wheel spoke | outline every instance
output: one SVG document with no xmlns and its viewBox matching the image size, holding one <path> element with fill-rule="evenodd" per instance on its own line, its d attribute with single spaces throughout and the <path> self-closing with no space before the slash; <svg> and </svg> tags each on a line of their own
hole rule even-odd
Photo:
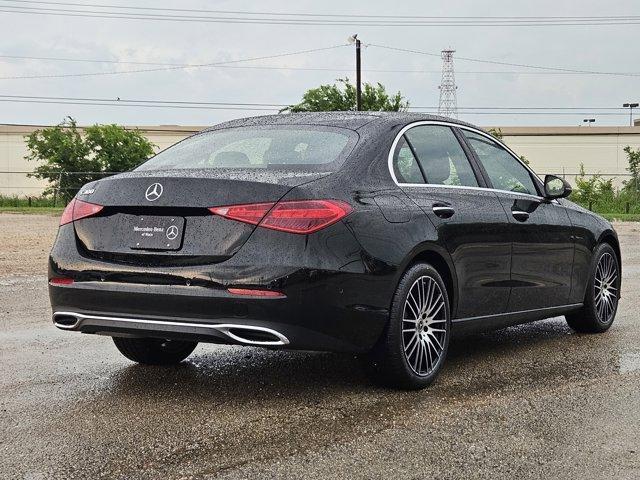
<svg viewBox="0 0 640 480">
<path fill-rule="evenodd" d="M 415 370 L 419 375 L 421 371 L 421 366 L 423 351 L 423 342 L 419 340 L 418 345 L 418 349 L 416 356 L 416 361 L 414 367 Z"/>
<path fill-rule="evenodd" d="M 434 316 L 433 310 L 437 307 L 442 306 L 443 306 L 443 302 L 439 302 L 442 298 L 442 294 L 438 292 L 438 295 L 434 301 L 430 304 L 429 309 L 427 312 L 427 316 Z"/>
<path fill-rule="evenodd" d="M 433 298 L 435 293 L 436 287 L 436 283 L 432 280 L 430 280 L 430 284 L 432 288 L 430 289 L 430 293 L 426 303 L 425 310 L 431 306 L 433 302 Z"/>
<path fill-rule="evenodd" d="M 428 316 L 433 317 L 434 317 L 441 311 L 444 306 L 444 302 L 440 302 L 435 310 L 428 314 Z"/>
<path fill-rule="evenodd" d="M 438 339 L 434 334 L 430 332 L 431 333 L 429 333 L 431 337 L 437 344 L 440 349 L 440 350 L 444 350 L 444 348 L 440 341 Z"/>
<path fill-rule="evenodd" d="M 425 347 L 424 347 L 428 355 L 428 362 L 426 370 L 426 372 L 430 372 L 433 367 L 433 360 L 431 352 L 430 345 L 428 337 L 427 338 L 427 342 L 425 342 Z"/>
<path fill-rule="evenodd" d="M 412 353 L 415 348 L 414 342 L 418 341 L 419 342 L 417 333 L 415 334 L 414 334 L 409 342 L 405 347 L 405 353 L 413 344 L 414 346 L 414 348 L 408 354 L 408 356 L 411 356 Z"/>
<path fill-rule="evenodd" d="M 410 309 L 415 318 L 418 319 L 420 310 L 410 290 L 406 303 L 405 301 L 405 308 L 407 305 Z M 413 301 L 413 306 L 412 304 Z M 414 307 L 415 304 L 415 309 Z"/>
</svg>

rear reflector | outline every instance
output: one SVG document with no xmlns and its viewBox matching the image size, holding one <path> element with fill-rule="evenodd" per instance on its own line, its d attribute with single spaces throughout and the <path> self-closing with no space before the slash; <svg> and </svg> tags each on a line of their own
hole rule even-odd
<svg viewBox="0 0 640 480">
<path fill-rule="evenodd" d="M 54 277 L 50 279 L 49 283 L 53 285 L 71 285 L 75 282 L 72 278 L 64 277 Z"/>
<path fill-rule="evenodd" d="M 60 220 L 60 226 L 70 223 L 77 220 L 98 214 L 104 207 L 99 205 L 75 199 L 74 197 L 64 210 Z"/>
<path fill-rule="evenodd" d="M 228 292 L 235 295 L 251 296 L 266 297 L 278 297 L 282 298 L 286 296 L 282 293 L 277 291 L 267 290 L 254 289 L 236 288 L 228 288 Z"/>
<path fill-rule="evenodd" d="M 352 207 L 344 202 L 333 200 L 304 200 L 300 201 L 286 201 L 275 204 L 271 203 L 265 203 L 218 207 L 208 209 L 213 213 L 231 219 L 275 230 L 299 234 L 310 234 L 322 229 L 342 219 L 352 211 Z"/>
</svg>

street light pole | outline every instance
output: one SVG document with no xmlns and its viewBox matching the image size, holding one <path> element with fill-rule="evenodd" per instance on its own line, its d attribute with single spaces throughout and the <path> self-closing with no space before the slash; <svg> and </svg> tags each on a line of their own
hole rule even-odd
<svg viewBox="0 0 640 480">
<path fill-rule="evenodd" d="M 361 43 L 356 34 L 354 36 L 356 51 L 356 108 L 358 112 L 362 110 L 362 98 L 361 85 Z"/>
<path fill-rule="evenodd" d="M 639 103 L 624 103 L 623 106 L 625 108 L 629 108 L 630 114 L 630 126 L 633 126 L 633 109 L 639 106 Z"/>
</svg>

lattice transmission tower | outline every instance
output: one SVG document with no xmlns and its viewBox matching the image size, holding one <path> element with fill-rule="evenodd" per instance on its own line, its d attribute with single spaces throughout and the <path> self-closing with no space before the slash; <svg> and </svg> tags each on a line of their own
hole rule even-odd
<svg viewBox="0 0 640 480">
<path fill-rule="evenodd" d="M 455 79 L 453 57 L 455 50 L 448 49 L 442 50 L 441 55 L 443 60 L 441 85 L 439 86 L 440 92 L 438 114 L 447 117 L 457 118 L 457 102 L 456 93 L 457 87 L 455 83 Z"/>
</svg>

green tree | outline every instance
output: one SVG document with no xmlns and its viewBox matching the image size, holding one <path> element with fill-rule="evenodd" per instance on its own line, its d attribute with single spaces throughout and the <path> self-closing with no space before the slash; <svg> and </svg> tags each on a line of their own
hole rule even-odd
<svg viewBox="0 0 640 480">
<path fill-rule="evenodd" d="M 29 154 L 24 157 L 28 160 L 41 162 L 29 176 L 49 180 L 49 186 L 45 194 L 57 192 L 64 201 L 72 198 L 83 185 L 91 181 L 101 178 L 110 173 L 126 171 L 135 167 L 152 155 L 154 146 L 140 132 L 128 130 L 118 125 L 94 125 L 81 131 L 73 118 L 69 117 L 58 125 L 34 131 L 26 137 Z"/>
<path fill-rule="evenodd" d="M 355 111 L 357 107 L 356 94 L 356 86 L 350 82 L 348 78 L 343 78 L 332 85 L 326 84 L 309 90 L 305 92 L 300 103 L 285 108 L 280 112 L 308 112 L 331 111 Z M 362 110 L 369 111 L 406 111 L 410 103 L 398 92 L 390 96 L 383 85 L 379 83 L 374 84 L 364 83 L 362 90 Z"/>
<path fill-rule="evenodd" d="M 575 178 L 575 183 L 576 185 L 571 195 L 571 199 L 585 206 L 596 202 L 600 199 L 602 187 L 602 182 L 600 174 L 591 175 L 589 179 L 585 173 L 584 164 L 580 163 L 580 173 Z M 605 185 L 605 190 L 608 188 Z"/>
<path fill-rule="evenodd" d="M 632 149 L 629 145 L 623 149 L 628 158 L 628 165 L 627 170 L 631 175 L 631 179 L 624 182 L 624 187 L 627 192 L 637 195 L 640 193 L 640 149 L 636 150 Z"/>
</svg>

